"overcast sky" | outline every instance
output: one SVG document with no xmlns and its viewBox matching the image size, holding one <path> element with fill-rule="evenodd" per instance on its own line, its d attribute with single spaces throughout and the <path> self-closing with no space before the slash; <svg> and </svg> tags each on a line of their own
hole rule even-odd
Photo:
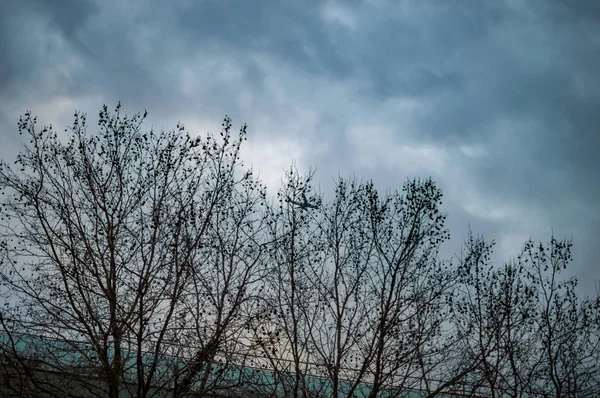
<svg viewBox="0 0 600 398">
<path fill-rule="evenodd" d="M 497 258 L 506 260 L 519 253 L 526 238 L 548 241 L 553 231 L 558 238 L 574 238 L 574 263 L 569 274 L 577 276 L 584 291 L 594 292 L 594 280 L 600 278 L 600 155 L 600 2 L 596 0 L 357 0 L 335 1 L 287 0 L 274 1 L 182 0 L 178 1 L 106 0 L 0 0 L 0 157 L 13 161 L 19 146 L 17 117 L 30 109 L 42 125 L 51 123 L 60 131 L 72 123 L 74 110 L 88 112 L 91 123 L 104 103 L 113 108 L 120 99 L 126 113 L 149 110 L 148 127 L 170 130 L 180 121 L 194 134 L 217 133 L 224 114 L 231 116 L 236 129 L 245 122 L 250 127 L 243 157 L 259 171 L 263 180 L 274 188 L 294 158 L 301 169 L 317 166 L 317 180 L 323 191 L 330 191 L 334 177 L 354 174 L 360 179 L 374 181 L 379 188 L 400 189 L 406 178 L 431 176 L 443 190 L 452 240 L 444 249 L 446 254 L 456 253 L 470 226 L 473 231 L 497 242 Z"/>
</svg>

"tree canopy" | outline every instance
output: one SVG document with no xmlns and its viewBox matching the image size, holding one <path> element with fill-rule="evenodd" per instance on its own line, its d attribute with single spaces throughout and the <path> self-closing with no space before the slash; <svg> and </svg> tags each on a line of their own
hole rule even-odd
<svg viewBox="0 0 600 398">
<path fill-rule="evenodd" d="M 0 162 L 0 294 L 4 301 L 1 311 L 0 368 L 3 388 L 19 396 L 216 396 L 356 397 L 396 397 L 415 390 L 428 397 L 460 393 L 466 396 L 558 397 L 593 396 L 600 388 L 600 336 L 599 299 L 578 298 L 575 279 L 560 278 L 571 261 L 571 242 L 552 237 L 547 244 L 528 241 L 516 258 L 502 265 L 490 262 L 493 242 L 470 234 L 459 257 L 442 260 L 437 252 L 449 235 L 442 210 L 442 192 L 431 179 L 406 181 L 401 190 L 381 194 L 372 183 L 339 177 L 331 202 L 313 187 L 314 172 L 302 173 L 292 166 L 285 174 L 277 195 L 271 201 L 265 187 L 239 159 L 247 127 L 233 134 L 231 120 L 225 117 L 220 134 L 193 137 L 180 124 L 170 133 L 143 129 L 145 114 L 123 115 L 120 104 L 112 111 L 105 105 L 99 113 L 97 131 L 90 134 L 86 114 L 75 112 L 73 125 L 61 135 L 48 126 L 38 130 L 36 118 L 28 112 L 19 120 L 18 129 L 29 141 L 12 164 Z"/>
</svg>

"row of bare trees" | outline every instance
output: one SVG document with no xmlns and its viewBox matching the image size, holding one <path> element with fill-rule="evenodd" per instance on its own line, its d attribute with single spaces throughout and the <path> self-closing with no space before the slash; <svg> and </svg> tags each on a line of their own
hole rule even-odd
<svg viewBox="0 0 600 398">
<path fill-rule="evenodd" d="M 460 340 L 461 350 L 471 358 L 478 358 L 477 367 L 467 375 L 467 382 L 474 388 L 482 388 L 492 397 L 502 396 L 521 397 L 527 396 L 566 397 L 595 396 L 600 390 L 600 333 L 599 300 L 579 299 L 576 293 L 577 279 L 561 279 L 560 274 L 571 261 L 571 242 L 553 239 L 546 245 L 527 241 L 521 254 L 501 268 L 490 265 L 490 256 L 493 244 L 471 236 L 466 245 L 466 255 L 458 267 L 460 291 L 455 299 L 453 313 L 456 329 L 469 338 Z"/>
<path fill-rule="evenodd" d="M 592 396 L 600 387 L 598 366 L 600 327 L 598 300 L 578 299 L 575 280 L 559 278 L 570 259 L 570 243 L 553 239 L 547 246 L 527 242 L 521 255 L 502 267 L 490 264 L 491 243 L 470 235 L 460 257 L 447 262 L 438 257 L 439 246 L 449 237 L 440 208 L 442 193 L 430 179 L 405 182 L 403 190 L 380 194 L 372 184 L 339 178 L 330 201 L 312 187 L 313 173 L 302 174 L 292 167 L 285 175 L 276 198 L 270 200 L 264 187 L 240 161 L 240 148 L 246 137 L 245 125 L 237 136 L 231 132 L 231 121 L 226 117 L 220 135 L 192 138 L 180 124 L 175 131 L 157 133 L 141 130 L 145 115 L 122 116 L 120 104 L 112 113 L 105 105 L 99 115 L 98 132 L 89 134 L 84 114 L 76 113 L 74 124 L 63 136 L 46 126 L 40 132 L 30 112 L 19 121 L 19 131 L 30 139 L 12 166 L 0 163 L 0 294 L 4 299 L 0 317 L 0 369 L 3 387 L 17 396 L 176 396 L 395 397 L 416 389 L 431 397 L 459 391 L 468 396 Z"/>
</svg>

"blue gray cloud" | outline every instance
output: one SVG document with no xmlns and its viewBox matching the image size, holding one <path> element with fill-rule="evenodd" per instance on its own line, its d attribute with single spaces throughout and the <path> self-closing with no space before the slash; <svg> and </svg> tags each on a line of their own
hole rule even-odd
<svg viewBox="0 0 600 398">
<path fill-rule="evenodd" d="M 245 155 L 269 184 L 275 185 L 294 157 L 303 169 L 316 164 L 320 183 L 325 192 L 338 174 L 374 180 L 379 187 L 399 188 L 406 177 L 432 176 L 444 189 L 453 239 L 446 253 L 456 252 L 468 227 L 498 242 L 498 258 L 507 259 L 518 252 L 525 238 L 547 240 L 553 231 L 560 238 L 574 237 L 575 261 L 572 271 L 590 292 L 599 277 L 597 240 L 600 236 L 599 186 L 600 150 L 600 6 L 593 0 L 472 1 L 468 0 L 236 1 L 205 1 L 23 0 L 0 4 L 0 157 L 12 157 L 20 141 L 15 129 L 18 116 L 30 108 L 42 122 L 62 127 L 69 124 L 75 108 L 95 115 L 100 105 L 121 101 L 129 112 L 147 109 L 155 128 L 172 128 L 179 119 L 197 134 L 216 130 L 226 112 L 237 124 L 248 123 L 250 135 Z"/>
</svg>

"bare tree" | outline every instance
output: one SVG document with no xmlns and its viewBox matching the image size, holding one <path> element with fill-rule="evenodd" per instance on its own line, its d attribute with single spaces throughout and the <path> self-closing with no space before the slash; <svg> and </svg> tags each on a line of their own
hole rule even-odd
<svg viewBox="0 0 600 398">
<path fill-rule="evenodd" d="M 324 366 L 334 396 L 376 395 L 383 394 L 390 396 L 400 395 L 412 388 L 420 388 L 424 368 L 427 377 L 435 371 L 433 356 L 436 337 L 441 339 L 444 300 L 453 279 L 452 274 L 437 262 L 437 248 L 446 236 L 442 226 L 444 218 L 437 207 L 441 194 L 430 181 L 412 181 L 405 184 L 404 195 L 394 191 L 381 200 L 372 184 L 358 184 L 352 180 L 338 179 L 334 200 L 323 208 L 318 223 L 320 234 L 317 239 L 321 253 L 309 268 L 319 299 L 312 311 L 318 315 L 316 326 L 310 330 L 315 361 Z"/>
<path fill-rule="evenodd" d="M 577 279 L 560 280 L 560 273 L 572 261 L 571 252 L 572 243 L 568 241 L 559 241 L 553 237 L 548 245 L 535 245 L 532 241 L 528 241 L 522 254 L 519 258 L 520 263 L 528 263 L 527 274 L 539 304 L 535 319 L 539 342 L 539 360 L 542 368 L 535 384 L 535 391 L 541 395 L 552 397 L 593 396 L 597 393 L 600 383 L 598 366 L 598 357 L 600 350 L 600 330 L 599 301 L 586 299 L 580 300 L 576 294 Z"/>
<path fill-rule="evenodd" d="M 210 136 L 205 139 L 190 137 L 180 124 L 176 131 L 167 133 L 141 132 L 141 125 L 146 114 L 122 117 L 119 104 L 112 114 L 105 106 L 99 113 L 99 133 L 87 134 L 86 115 L 78 114 L 64 144 L 51 126 L 36 131 L 36 119 L 28 113 L 19 121 L 19 131 L 28 135 L 29 143 L 18 156 L 15 169 L 3 162 L 0 167 L 0 186 L 3 194 L 0 233 L 0 279 L 7 303 L 2 313 L 4 330 L 11 339 L 1 347 L 24 365 L 25 359 L 19 345 L 11 343 L 25 332 L 46 339 L 36 347 L 37 372 L 25 367 L 29 380 L 39 391 L 62 397 L 76 390 L 72 383 L 50 382 L 46 374 L 61 371 L 90 395 L 117 397 L 123 389 L 138 397 L 148 396 L 172 385 L 177 376 L 173 371 L 177 364 L 186 363 L 178 392 L 188 389 L 197 373 L 197 363 L 213 352 L 225 333 L 222 329 L 237 315 L 246 298 L 245 284 L 251 283 L 256 274 L 255 263 L 247 265 L 247 271 L 234 272 L 226 283 L 205 273 L 215 265 L 214 258 L 206 258 L 205 248 L 224 243 L 217 240 L 229 227 L 220 226 L 230 222 L 248 240 L 248 250 L 256 245 L 243 222 L 252 223 L 248 210 L 263 193 L 247 194 L 254 187 L 249 174 L 237 175 L 238 152 L 245 135 L 244 127 L 236 140 L 231 137 L 229 119 L 225 120 L 220 140 Z M 230 318 L 220 323 L 219 337 L 203 341 L 198 332 L 201 323 L 214 318 L 214 312 L 205 317 L 188 298 L 193 289 L 202 283 L 230 290 L 220 294 L 221 301 L 232 296 L 237 300 L 224 311 Z M 182 362 L 190 348 L 179 344 L 178 334 L 185 312 L 196 321 L 195 336 L 200 346 L 192 357 Z M 229 264 L 236 263 L 242 242 L 241 238 L 221 255 L 229 257 Z M 245 194 L 234 191 L 239 184 L 247 184 Z M 235 212 L 237 218 L 221 221 Z M 234 210 L 224 213 L 232 205 Z"/>
<path fill-rule="evenodd" d="M 420 387 L 420 370 L 419 361 L 422 355 L 426 355 L 428 345 L 435 336 L 440 333 L 441 319 L 438 309 L 450 284 L 452 277 L 437 260 L 438 247 L 449 235 L 443 226 L 445 217 L 439 210 L 442 194 L 431 180 L 406 182 L 401 192 L 392 192 L 381 199 L 372 185 L 367 185 L 367 193 L 370 234 L 375 246 L 376 253 L 369 267 L 369 291 L 366 299 L 375 304 L 366 321 L 373 331 L 368 336 L 365 359 L 372 355 L 370 366 L 373 376 L 370 397 L 374 397 L 383 392 L 399 395 L 405 390 Z"/>
<path fill-rule="evenodd" d="M 505 396 L 518 397 L 539 396 L 558 397 L 591 396 L 599 387 L 596 362 L 598 357 L 598 301 L 579 300 L 575 292 L 576 280 L 560 280 L 559 272 L 566 267 L 571 258 L 570 253 L 571 243 L 554 239 L 546 246 L 528 241 L 522 253 L 514 260 L 501 267 L 494 267 L 490 260 L 492 245 L 481 238 L 470 236 L 466 246 L 467 254 L 460 265 L 461 290 L 457 292 L 453 314 L 456 327 L 464 338 L 459 341 L 466 363 L 463 381 L 471 386 L 470 393 L 480 392 L 493 397 Z"/>
<path fill-rule="evenodd" d="M 534 315 L 536 307 L 532 289 L 524 279 L 525 268 L 517 264 L 508 264 L 501 268 L 492 266 L 491 257 L 494 242 L 488 243 L 482 237 L 475 238 L 470 234 L 466 244 L 466 256 L 459 262 L 460 288 L 457 292 L 453 316 L 459 335 L 464 338 L 459 341 L 463 354 L 466 372 L 462 373 L 473 392 L 479 390 L 493 397 L 508 394 L 515 397 L 521 396 L 529 390 L 537 369 L 536 361 L 530 361 L 532 352 L 536 350 L 535 341 Z"/>
<path fill-rule="evenodd" d="M 275 214 L 275 234 L 281 238 L 276 245 L 276 270 L 272 277 L 274 314 L 269 320 L 270 330 L 263 324 L 263 340 L 274 335 L 279 338 L 263 348 L 266 355 L 269 350 L 283 350 L 295 364 L 291 372 L 296 378 L 290 396 L 324 395 L 351 396 L 358 394 L 400 396 L 407 388 L 419 388 L 425 362 L 432 361 L 432 342 L 442 334 L 442 306 L 454 276 L 437 261 L 438 245 L 448 236 L 443 227 L 444 216 L 438 210 L 442 195 L 431 180 L 405 183 L 404 194 L 394 192 L 381 199 L 372 184 L 358 184 L 340 179 L 332 202 L 324 205 L 319 196 L 313 195 L 308 186 L 311 174 L 303 179 L 291 172 L 280 195 L 281 199 L 280 211 Z M 313 380 L 315 375 L 327 377 L 327 383 L 313 383 L 310 389 L 306 380 Z M 307 372 L 312 372 L 313 378 L 307 378 Z"/>
<path fill-rule="evenodd" d="M 181 321 L 173 330 L 173 341 L 198 348 L 191 350 L 192 359 L 180 372 L 182 376 L 175 390 L 175 397 L 187 393 L 194 382 L 199 381 L 194 392 L 201 394 L 213 390 L 229 389 L 241 380 L 230 380 L 223 385 L 218 378 L 212 376 L 216 373 L 223 374 L 227 368 L 226 364 L 238 365 L 244 361 L 248 352 L 245 331 L 261 303 L 261 294 L 264 289 L 264 280 L 267 272 L 266 253 L 268 246 L 266 231 L 266 193 L 264 187 L 250 179 L 248 173 L 235 178 L 235 168 L 221 169 L 224 158 L 216 163 L 212 173 L 215 182 L 227 175 L 226 180 L 232 183 L 218 195 L 222 198 L 215 207 L 205 235 L 206 239 L 197 246 L 198 254 L 197 260 L 192 267 L 189 284 L 182 295 L 182 305 L 178 314 Z"/>
<path fill-rule="evenodd" d="M 333 200 L 320 208 L 316 218 L 318 228 L 314 238 L 318 245 L 318 255 L 309 263 L 307 270 L 312 287 L 317 296 L 316 302 L 308 310 L 315 315 L 313 328 L 309 328 L 310 338 L 314 361 L 322 364 L 323 372 L 331 382 L 331 396 L 353 396 L 368 371 L 368 362 L 361 355 L 361 343 L 368 332 L 365 320 L 373 305 L 365 300 L 369 281 L 368 268 L 375 247 L 369 233 L 369 226 L 366 203 L 366 186 L 355 181 L 340 178 L 337 183 Z"/>
<path fill-rule="evenodd" d="M 274 390 L 285 396 L 294 397 L 318 396 L 322 386 L 310 385 L 309 374 L 316 372 L 309 342 L 311 330 L 315 325 L 315 313 L 308 310 L 316 304 L 317 296 L 306 269 L 318 252 L 312 212 L 320 205 L 321 198 L 312 192 L 311 183 L 313 172 L 303 177 L 293 165 L 283 181 L 283 186 L 277 194 L 278 200 L 277 205 L 272 208 L 269 218 L 270 239 L 274 242 L 269 252 L 272 268 L 265 296 L 267 300 L 264 304 L 264 309 L 257 319 L 253 327 L 253 339 L 256 348 L 267 360 L 267 364 L 274 372 Z"/>
</svg>

